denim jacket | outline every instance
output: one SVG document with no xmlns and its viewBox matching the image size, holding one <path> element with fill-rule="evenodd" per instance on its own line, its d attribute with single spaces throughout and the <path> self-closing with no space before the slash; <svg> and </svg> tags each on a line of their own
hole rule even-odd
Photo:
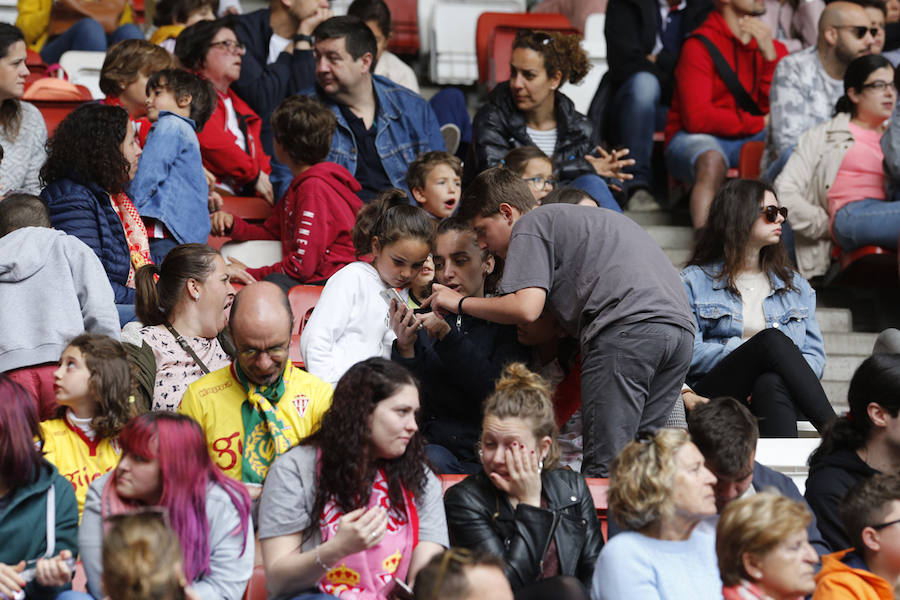
<svg viewBox="0 0 900 600">
<path fill-rule="evenodd" d="M 130 185 L 129 194 L 142 217 L 156 219 L 163 223 L 178 243 L 205 243 L 210 233 L 210 223 L 208 207 L 209 188 L 205 175 L 194 121 L 167 111 L 161 111 L 158 120 L 151 129 L 141 155 L 136 175 Z"/>
<path fill-rule="evenodd" d="M 435 114 L 428 103 L 419 95 L 406 88 L 377 75 L 372 75 L 373 87 L 377 97 L 378 111 L 375 116 L 376 130 L 376 146 L 384 168 L 393 186 L 409 193 L 406 183 L 406 176 L 409 165 L 422 153 L 434 150 L 445 150 L 445 146 Z M 315 95 L 331 109 L 338 119 L 329 154 L 325 160 L 342 165 L 352 174 L 356 173 L 358 147 L 348 124 L 336 102 L 317 88 L 302 92 L 307 95 Z"/>
<path fill-rule="evenodd" d="M 722 359 L 742 343 L 743 321 L 743 308 L 740 296 L 728 290 L 724 279 L 716 279 L 713 275 L 721 272 L 722 263 L 715 263 L 701 267 L 694 265 L 682 270 L 681 275 L 697 324 L 690 375 L 695 376 L 707 373 Z M 803 277 L 794 272 L 792 283 L 797 291 L 786 290 L 787 285 L 775 275 L 771 275 L 773 292 L 763 300 L 763 310 L 767 327 L 779 329 L 795 343 L 814 372 L 821 378 L 826 360 L 822 335 L 815 316 L 815 292 Z"/>
</svg>

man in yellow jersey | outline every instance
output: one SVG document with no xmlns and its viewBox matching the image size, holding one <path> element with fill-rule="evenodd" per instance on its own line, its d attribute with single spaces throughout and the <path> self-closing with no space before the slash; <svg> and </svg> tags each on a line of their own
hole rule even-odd
<svg viewBox="0 0 900 600">
<path fill-rule="evenodd" d="M 238 293 L 231 308 L 229 326 L 238 354 L 232 365 L 210 373 L 189 386 L 178 411 L 196 419 L 204 429 L 210 453 L 215 464 L 231 477 L 247 484 L 252 497 L 257 498 L 269 467 L 274 460 L 317 429 L 322 416 L 331 404 L 333 390 L 329 384 L 292 365 L 288 357 L 293 321 L 290 305 L 284 292 L 272 283 L 260 282 L 249 285 Z"/>
</svg>

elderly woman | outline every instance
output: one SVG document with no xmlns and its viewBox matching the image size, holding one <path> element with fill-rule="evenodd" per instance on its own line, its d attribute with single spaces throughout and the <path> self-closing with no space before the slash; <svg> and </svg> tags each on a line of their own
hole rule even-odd
<svg viewBox="0 0 900 600">
<path fill-rule="evenodd" d="M 240 77 L 244 45 L 236 38 L 234 21 L 226 18 L 213 21 L 201 21 L 186 28 L 176 40 L 175 54 L 185 68 L 210 81 L 217 91 L 218 101 L 214 112 L 198 136 L 204 165 L 216 178 L 216 184 L 227 192 L 261 197 L 271 204 L 274 204 L 273 189 L 269 177 L 271 171 L 270 158 L 265 154 L 260 138 L 262 120 L 230 87 Z"/>
<path fill-rule="evenodd" d="M 602 534 L 591 495 L 584 479 L 579 473 L 558 468 L 559 450 L 556 440 L 557 429 L 548 383 L 517 362 L 506 367 L 493 394 L 485 401 L 480 448 L 483 470 L 448 490 L 445 497 L 448 524 L 454 545 L 501 556 L 505 562 L 505 571 L 517 598 L 586 598 L 596 558 L 603 544 Z"/>
<path fill-rule="evenodd" d="M 787 498 L 776 492 L 761 492 L 750 497 L 737 500 L 729 504 L 721 514 L 716 533 L 716 547 L 725 600 L 797 600 L 811 594 L 815 588 L 814 573 L 819 558 L 808 540 L 806 528 L 813 519 L 803 503 Z"/>
<path fill-rule="evenodd" d="M 639 433 L 637 439 L 626 446 L 612 464 L 609 493 L 610 514 L 625 531 L 612 538 L 600 554 L 593 576 L 592 595 L 593 600 L 616 600 L 626 598 L 664 598 L 668 600 L 688 600 L 721 598 L 721 584 L 715 554 L 715 539 L 711 527 L 700 522 L 716 513 L 714 489 L 716 478 L 705 466 L 704 458 L 683 429 L 662 429 L 655 433 Z"/>
</svg>

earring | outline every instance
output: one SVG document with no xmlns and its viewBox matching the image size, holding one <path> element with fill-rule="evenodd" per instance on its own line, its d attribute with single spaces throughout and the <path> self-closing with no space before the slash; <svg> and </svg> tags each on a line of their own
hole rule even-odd
<svg viewBox="0 0 900 600">
<path fill-rule="evenodd" d="M 539 465 L 539 470 L 543 470 L 544 462 L 542 459 L 539 462 L 538 467 Z"/>
<path fill-rule="evenodd" d="M 199 296 L 197 295 L 192 295 L 192 299 L 196 302 L 199 301 Z"/>
</svg>

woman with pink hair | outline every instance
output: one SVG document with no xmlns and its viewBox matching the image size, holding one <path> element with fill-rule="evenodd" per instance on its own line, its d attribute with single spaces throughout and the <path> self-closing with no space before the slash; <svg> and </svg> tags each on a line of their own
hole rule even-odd
<svg viewBox="0 0 900 600">
<path fill-rule="evenodd" d="M 94 598 L 101 599 L 102 541 L 109 516 L 154 507 L 163 509 L 183 548 L 183 569 L 191 590 L 200 599 L 239 600 L 252 573 L 254 553 L 249 498 L 242 485 L 222 474 L 211 462 L 202 430 L 194 420 L 186 416 L 165 412 L 154 412 L 137 417 L 128 424 L 119 436 L 123 454 L 115 470 L 95 480 L 88 489 L 79 536 L 79 547 L 88 582 L 88 590 Z"/>
</svg>

